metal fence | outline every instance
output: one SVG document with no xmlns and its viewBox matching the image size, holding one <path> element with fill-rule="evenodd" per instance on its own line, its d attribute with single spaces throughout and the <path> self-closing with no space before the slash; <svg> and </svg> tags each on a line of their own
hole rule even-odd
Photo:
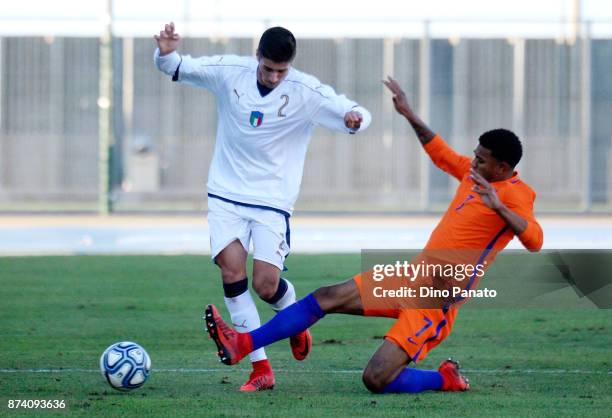
<svg viewBox="0 0 612 418">
<path fill-rule="evenodd" d="M 391 73 L 401 82 L 419 113 L 458 150 L 470 155 L 480 133 L 491 128 L 507 127 L 516 131 L 523 140 L 526 154 L 518 169 L 538 193 L 538 211 L 612 211 L 612 39 L 585 39 L 572 43 L 546 39 L 302 39 L 294 66 L 311 74 L 370 109 L 374 119 L 368 130 L 354 137 L 317 129 L 308 153 L 298 211 L 435 211 L 445 208 L 456 183 L 431 165 L 406 122 L 394 114 L 392 103 L 380 80 Z M 99 173 L 99 118 L 100 42 L 92 38 L 57 38 L 7 37 L 0 39 L 0 211 L 97 210 L 101 191 Z M 112 44 L 112 103 L 113 129 L 110 165 L 110 199 L 114 211 L 145 210 L 189 211 L 205 209 L 205 183 L 214 145 L 217 116 L 214 97 L 204 90 L 178 85 L 156 70 L 152 60 L 154 44 L 150 38 L 114 38 Z M 184 39 L 181 51 L 195 56 L 222 53 L 253 55 L 255 39 Z"/>
</svg>

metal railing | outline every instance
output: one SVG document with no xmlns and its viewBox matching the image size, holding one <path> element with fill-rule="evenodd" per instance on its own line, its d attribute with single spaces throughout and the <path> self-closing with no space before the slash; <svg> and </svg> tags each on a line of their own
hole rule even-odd
<svg viewBox="0 0 612 418">
<path fill-rule="evenodd" d="M 588 29 L 576 43 L 543 38 L 440 39 L 426 34 L 420 38 L 384 38 L 300 39 L 295 67 L 311 74 L 370 109 L 374 120 L 368 130 L 356 136 L 345 136 L 317 129 L 308 153 L 298 211 L 380 211 L 385 212 L 436 211 L 445 208 L 456 183 L 432 167 L 406 122 L 394 114 L 391 100 L 380 80 L 389 73 L 397 77 L 423 118 L 458 150 L 470 155 L 479 135 L 490 128 L 505 127 L 515 130 L 524 142 L 525 156 L 519 167 L 522 176 L 538 193 L 537 208 L 541 211 L 612 211 L 612 158 L 610 152 L 612 133 L 612 39 L 590 39 Z M 145 38 L 114 38 L 106 46 L 95 38 L 0 37 L 0 211 L 191 211 L 205 209 L 205 181 L 214 145 L 216 118 L 215 98 L 206 91 L 171 83 L 152 63 L 153 41 Z M 187 38 L 180 50 L 195 56 L 223 53 L 253 55 L 255 38 L 216 39 Z M 99 140 L 105 131 L 109 142 Z M 103 161 L 107 146 L 109 164 Z"/>
</svg>

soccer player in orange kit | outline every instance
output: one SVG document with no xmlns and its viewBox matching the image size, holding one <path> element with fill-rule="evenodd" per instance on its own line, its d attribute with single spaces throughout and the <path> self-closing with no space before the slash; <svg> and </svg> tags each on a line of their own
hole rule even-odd
<svg viewBox="0 0 612 418">
<path fill-rule="evenodd" d="M 458 304 L 445 305 L 434 309 L 408 308 L 396 299 L 387 298 L 387 309 L 370 309 L 366 306 L 363 282 L 368 273 L 361 273 L 341 283 L 320 288 L 282 311 L 261 327 L 248 333 L 238 333 L 225 323 L 214 305 L 208 305 L 204 317 L 209 335 L 215 341 L 221 361 L 227 365 L 235 364 L 255 349 L 289 337 L 311 326 L 326 314 L 337 313 L 357 315 L 395 317 L 397 321 L 385 336 L 384 341 L 367 364 L 362 377 L 365 385 L 373 393 L 418 393 L 426 390 L 463 391 L 470 389 L 468 380 L 460 374 L 457 363 L 450 359 L 442 362 L 438 370 L 422 370 L 407 366 L 421 360 L 450 333 L 458 310 Z M 457 153 L 438 135 L 434 134 L 412 110 L 403 91 L 395 80 L 390 77 L 382 83 L 391 91 L 396 111 L 408 120 L 428 155 L 437 166 L 460 181 L 455 196 L 441 220 L 431 235 L 424 251 L 450 250 L 455 251 L 478 249 L 478 264 L 493 259 L 515 235 L 529 251 L 537 251 L 542 247 L 543 233 L 533 214 L 535 192 L 520 179 L 514 168 L 522 156 L 522 147 L 518 137 L 508 130 L 498 129 L 486 132 L 480 138 L 472 159 Z M 472 286 L 471 279 L 466 287 Z"/>
</svg>

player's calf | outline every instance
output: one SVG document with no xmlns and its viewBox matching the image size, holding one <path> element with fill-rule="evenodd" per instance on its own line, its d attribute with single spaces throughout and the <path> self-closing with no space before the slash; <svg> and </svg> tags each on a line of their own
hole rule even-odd
<svg viewBox="0 0 612 418">
<path fill-rule="evenodd" d="M 281 277 L 278 281 L 278 285 L 272 296 L 267 298 L 261 293 L 259 293 L 260 297 L 271 306 L 274 311 L 278 312 L 292 305 L 296 300 L 296 296 L 295 289 L 291 282 L 285 278 Z M 302 362 L 310 353 L 312 345 L 312 338 L 308 328 L 290 337 L 290 345 L 292 353 L 295 359 Z"/>
</svg>

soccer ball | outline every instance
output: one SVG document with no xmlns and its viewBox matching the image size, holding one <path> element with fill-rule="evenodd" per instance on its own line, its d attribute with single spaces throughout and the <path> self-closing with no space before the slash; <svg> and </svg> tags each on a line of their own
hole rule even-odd
<svg viewBox="0 0 612 418">
<path fill-rule="evenodd" d="M 149 356 L 145 350 L 139 345 L 133 342 L 118 342 L 108 347 L 103 353 L 100 358 L 100 370 L 110 386 L 117 390 L 126 391 L 138 388 L 144 384 L 148 378 L 151 367 L 151 361 Z"/>
</svg>

